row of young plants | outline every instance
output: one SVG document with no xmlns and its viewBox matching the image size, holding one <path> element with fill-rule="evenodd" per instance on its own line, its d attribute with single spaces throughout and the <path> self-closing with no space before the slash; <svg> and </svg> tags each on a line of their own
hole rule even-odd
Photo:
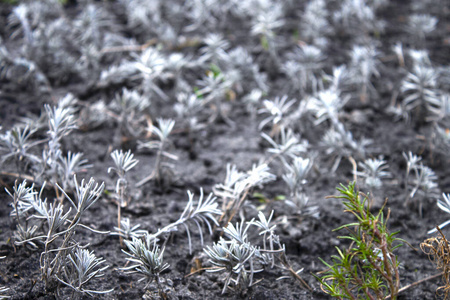
<svg viewBox="0 0 450 300">
<path fill-rule="evenodd" d="M 309 200 L 308 182 L 315 176 L 314 171 L 326 167 L 335 173 L 343 160 L 349 159 L 360 185 L 372 195 L 382 193 L 383 181 L 390 177 L 387 162 L 368 139 L 354 137 L 345 121 L 345 109 L 351 101 L 381 107 L 378 88 L 382 83 L 384 61 L 397 67 L 400 76 L 386 113 L 419 127 L 432 127 L 432 149 L 444 155 L 450 147 L 449 123 L 449 66 L 438 67 L 431 60 L 426 49 L 428 36 L 437 28 L 438 18 L 429 15 L 413 14 L 402 28 L 411 40 L 408 44 L 396 43 L 387 48 L 379 38 L 386 26 L 376 14 L 390 5 L 388 1 L 346 1 L 329 3 L 319 0 L 310 1 L 299 10 L 295 1 L 191 1 L 119 1 L 111 4 L 124 9 L 128 29 L 136 39 L 128 40 L 115 33 L 118 18 L 98 3 L 89 1 L 78 6 L 76 17 L 68 18 L 61 2 L 47 1 L 24 1 L 11 8 L 6 32 L 11 34 L 11 40 L 0 42 L 0 77 L 3 82 L 17 87 L 32 84 L 34 91 L 53 96 L 53 88 L 80 79 L 92 94 L 115 90 L 112 99 L 84 103 L 69 94 L 53 105 L 47 104 L 39 117 L 27 117 L 1 134 L 2 174 L 19 178 L 14 187 L 8 190 L 12 205 L 11 215 L 17 226 L 13 240 L 14 244 L 38 251 L 41 277 L 47 291 L 58 294 L 62 287 L 72 290 L 73 296 L 101 294 L 111 291 L 90 289 L 91 281 L 103 275 L 105 262 L 76 237 L 76 232 L 83 229 L 105 234 L 117 234 L 129 262 L 122 270 L 140 273 L 148 288 L 154 280 L 160 293 L 164 294 L 162 274 L 170 267 L 162 260 L 170 235 L 184 227 L 191 252 L 191 227 L 197 228 L 203 245 L 203 230 L 224 233 L 218 241 L 203 248 L 211 266 L 207 271 L 221 273 L 225 279 L 222 291 L 247 289 L 258 283 L 253 274 L 277 267 L 307 290 L 311 289 L 300 274 L 302 270 L 294 270 L 272 221 L 273 212 L 258 213 L 258 219 L 245 220 L 243 209 L 253 191 L 277 179 L 283 180 L 287 192 L 284 200 L 298 215 L 319 218 L 319 206 Z M 192 153 L 198 151 L 201 133 L 220 121 L 234 128 L 233 112 L 244 105 L 249 117 L 263 116 L 258 127 L 268 155 L 247 172 L 238 171 L 239 166 L 227 165 L 224 183 L 217 183 L 206 198 L 201 190 L 198 201 L 190 190 L 186 207 L 176 221 L 150 233 L 122 215 L 121 210 L 133 200 L 130 191 L 152 182 L 169 190 L 176 176 L 177 157 L 171 137 L 175 131 L 187 133 Z M 348 225 L 352 247 L 338 250 L 324 276 L 318 276 L 324 291 L 336 297 L 355 299 L 362 295 L 370 299 L 395 298 L 400 289 L 398 263 L 395 253 L 396 239 L 388 230 L 382 210 L 373 216 L 367 198 L 360 195 L 354 185 L 340 189 L 347 210 L 356 215 L 357 221 Z M 156 156 L 152 172 L 133 185 L 126 174 L 139 165 L 131 151 L 116 150 L 111 152 L 112 162 L 108 171 L 118 178 L 110 195 L 117 205 L 117 227 L 111 232 L 102 232 L 83 224 L 82 214 L 104 194 L 105 185 L 93 179 L 79 181 L 75 175 L 91 167 L 81 153 L 64 152 L 64 140 L 76 129 L 102 128 L 106 124 L 115 124 L 114 148 L 126 148 L 127 142 L 136 140 L 139 151 L 151 150 Z M 450 214 L 449 194 L 441 194 L 434 171 L 424 164 L 421 157 L 405 149 L 405 176 L 403 180 L 405 205 L 414 204 L 421 216 L 423 204 L 430 199 L 438 199 L 438 207 Z M 423 249 L 437 257 L 446 279 L 445 236 L 424 242 Z M 338 60 L 329 54 L 334 35 L 348 37 L 350 42 L 342 65 L 333 65 Z M 236 21 L 252 39 L 242 45 L 223 35 Z M 323 136 L 319 143 L 309 143 L 308 134 L 311 130 Z M 421 13 L 427 4 L 418 2 L 411 9 Z M 12 55 L 8 48 L 20 44 L 19 56 Z M 51 200 L 45 200 L 46 186 L 54 190 Z M 250 232 L 258 230 L 259 239 L 251 239 Z M 171 107 L 170 113 L 163 114 L 162 106 Z M 280 75 L 283 84 L 269 79 Z"/>
</svg>

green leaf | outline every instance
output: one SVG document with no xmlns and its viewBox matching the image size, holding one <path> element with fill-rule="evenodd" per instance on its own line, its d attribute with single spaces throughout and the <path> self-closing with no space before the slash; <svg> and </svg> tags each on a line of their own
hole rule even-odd
<svg viewBox="0 0 450 300">
<path fill-rule="evenodd" d="M 264 35 L 262 35 L 260 39 L 261 45 L 262 46 L 264 50 L 268 51 L 269 49 L 269 45 L 267 37 Z"/>
<path fill-rule="evenodd" d="M 210 69 L 214 76 L 214 78 L 215 78 L 221 74 L 222 72 L 220 68 L 218 68 L 220 67 L 214 64 L 210 64 Z"/>
</svg>

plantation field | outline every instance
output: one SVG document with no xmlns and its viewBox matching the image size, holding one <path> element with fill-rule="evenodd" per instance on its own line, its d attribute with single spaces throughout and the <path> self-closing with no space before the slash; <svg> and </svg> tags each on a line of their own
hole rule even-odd
<svg viewBox="0 0 450 300">
<path fill-rule="evenodd" d="M 340 1 L 210 0 L 154 0 L 68 1 L 0 1 L 0 289 L 1 299 L 331 299 L 326 287 L 316 278 L 323 276 L 333 257 L 356 246 L 341 236 L 351 234 L 357 221 L 344 205 L 336 188 L 354 181 L 373 216 L 382 211 L 390 233 L 398 232 L 392 258 L 383 257 L 385 244 L 365 239 L 376 262 L 354 257 L 358 275 L 377 267 L 398 273 L 398 299 L 444 299 L 449 285 L 448 261 L 440 270 L 425 252 L 424 240 L 442 235 L 428 232 L 439 225 L 444 235 L 450 234 L 446 221 L 450 219 L 450 4 L 444 0 L 344 0 Z M 391 294 L 385 277 L 378 275 L 384 285 L 378 294 L 362 289 L 356 280 L 349 283 L 354 299 L 380 299 Z M 347 229 L 332 230 L 353 222 Z"/>
</svg>

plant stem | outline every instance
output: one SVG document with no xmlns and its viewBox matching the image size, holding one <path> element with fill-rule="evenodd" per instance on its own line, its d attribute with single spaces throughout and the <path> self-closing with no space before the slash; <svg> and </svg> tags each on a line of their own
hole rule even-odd
<svg viewBox="0 0 450 300">
<path fill-rule="evenodd" d="M 435 279 L 436 278 L 442 276 L 444 272 L 440 272 L 440 273 L 430 276 L 420 280 L 408 285 L 403 287 L 398 290 L 398 294 L 404 291 L 409 289 L 410 288 L 423 283 L 429 280 Z M 389 295 L 384 298 L 385 299 L 391 299 L 391 296 L 393 295 Z"/>
</svg>

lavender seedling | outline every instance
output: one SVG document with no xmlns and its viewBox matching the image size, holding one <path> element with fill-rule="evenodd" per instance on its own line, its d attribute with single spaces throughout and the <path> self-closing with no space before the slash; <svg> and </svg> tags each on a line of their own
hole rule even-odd
<svg viewBox="0 0 450 300">
<path fill-rule="evenodd" d="M 149 284 L 155 280 L 161 293 L 160 280 L 160 273 L 169 268 L 168 264 L 163 262 L 163 255 L 166 244 L 172 232 L 177 231 L 180 226 L 185 227 L 188 239 L 189 247 L 189 252 L 192 253 L 191 235 L 189 228 L 190 224 L 195 224 L 199 231 L 201 243 L 203 246 L 203 237 L 202 226 L 206 226 L 212 235 L 212 224 L 218 225 L 214 215 L 220 215 L 221 211 L 217 207 L 216 198 L 211 194 L 205 199 L 203 199 L 203 190 L 201 189 L 197 205 L 194 202 L 194 194 L 188 191 L 189 200 L 184 210 L 178 220 L 160 229 L 156 232 L 152 234 L 143 231 L 137 230 L 138 225 L 127 229 L 125 228 L 119 229 L 118 235 L 128 235 L 132 240 L 124 240 L 129 251 L 121 250 L 128 256 L 127 260 L 133 264 L 131 266 L 127 266 L 121 269 L 127 271 L 131 270 L 130 273 L 139 273 L 144 276 L 138 281 L 148 280 L 145 287 L 146 289 Z M 156 244 L 161 236 L 165 236 L 166 240 L 162 249 Z"/>
<path fill-rule="evenodd" d="M 258 165 L 253 165 L 251 170 L 250 170 L 245 173 L 238 172 L 235 167 L 227 166 L 227 176 L 224 184 L 216 184 L 214 188 L 214 194 L 221 198 L 223 207 L 223 212 L 219 222 L 222 222 L 225 218 L 225 224 L 230 223 L 234 216 L 239 212 L 247 197 L 251 189 L 269 182 L 275 180 L 277 177 L 269 172 L 270 169 L 267 164 L 263 163 Z"/>
<path fill-rule="evenodd" d="M 352 134 L 350 131 L 346 131 L 342 123 L 337 123 L 337 126 L 329 129 L 325 134 L 322 139 L 321 143 L 324 148 L 327 155 L 331 155 L 334 157 L 335 161 L 331 169 L 331 172 L 335 172 L 337 169 L 343 157 L 349 157 L 355 155 L 359 158 L 364 159 L 366 152 L 366 147 L 373 142 L 371 140 L 365 139 L 358 141 L 354 139 Z"/>
<path fill-rule="evenodd" d="M 268 51 L 271 58 L 278 66 L 279 59 L 276 46 L 276 30 L 284 25 L 285 23 L 283 16 L 282 6 L 277 3 L 272 3 L 274 4 L 263 10 L 252 20 L 252 24 L 251 35 L 260 37 L 260 43 L 264 50 Z"/>
<path fill-rule="evenodd" d="M 324 65 L 325 56 L 319 48 L 311 45 L 306 45 L 295 49 L 295 51 L 290 54 L 290 59 L 283 64 L 283 69 L 291 81 L 292 85 L 298 89 L 300 96 L 304 96 L 306 92 L 316 93 L 319 87 L 319 82 L 317 78 L 317 73 Z"/>
<path fill-rule="evenodd" d="M 200 114 L 203 109 L 204 102 L 194 93 L 181 93 L 177 95 L 177 103 L 175 103 L 173 107 L 179 118 L 182 123 L 182 127 L 186 128 L 188 140 L 190 146 L 189 151 L 192 156 L 195 156 L 195 147 L 197 140 L 197 135 L 199 131 L 206 127 L 206 124 L 202 123 L 199 119 Z"/>
<path fill-rule="evenodd" d="M 220 65 L 220 62 L 227 60 L 228 57 L 227 50 L 230 46 L 230 43 L 226 40 L 219 34 L 214 33 L 210 33 L 205 37 L 203 41 L 205 45 L 204 47 L 200 48 L 200 53 L 201 55 L 199 59 L 199 65 L 207 63 L 205 62 L 210 62 L 216 65 Z"/>
<path fill-rule="evenodd" d="M 450 214 L 450 194 L 447 194 L 443 193 L 442 196 L 443 200 L 439 199 L 437 201 L 437 206 L 443 211 L 449 214 Z M 438 231 L 438 228 L 441 229 L 449 224 L 450 224 L 450 220 L 448 220 L 439 225 L 435 228 L 430 230 L 426 233 L 431 234 L 432 234 Z"/>
<path fill-rule="evenodd" d="M 418 44 L 424 47 L 426 36 L 434 31 L 438 22 L 438 18 L 434 17 L 430 15 L 422 14 L 414 14 L 409 17 L 408 23 L 406 29 L 407 32 L 417 39 Z"/>
<path fill-rule="evenodd" d="M 33 142 L 30 140 L 33 134 L 38 130 L 32 129 L 28 126 L 22 128 L 17 126 L 11 129 L 4 134 L 0 136 L 1 148 L 9 152 L 1 156 L 1 161 L 2 163 L 12 158 L 14 158 L 19 176 L 25 171 L 28 162 L 34 163 L 36 164 L 41 162 L 41 159 L 34 154 L 30 153 L 30 149 L 43 141 Z"/>
<path fill-rule="evenodd" d="M 337 27 L 354 36 L 367 36 L 371 33 L 379 34 L 379 32 L 383 30 L 385 24 L 376 17 L 375 11 L 377 7 L 375 4 L 369 5 L 369 1 L 363 0 L 346 0 L 341 2 L 341 8 L 333 14 L 333 19 Z"/>
<path fill-rule="evenodd" d="M 59 276 L 55 276 L 58 281 L 64 285 L 70 287 L 73 291 L 75 293 L 79 295 L 87 295 L 93 297 L 94 295 L 105 294 L 113 291 L 113 289 L 107 290 L 95 290 L 89 289 L 85 286 L 95 278 L 99 278 L 106 275 L 102 272 L 110 266 L 100 267 L 106 261 L 101 258 L 97 258 L 92 250 L 90 253 L 87 249 L 83 249 L 76 247 L 67 255 L 66 260 L 62 268 L 60 278 Z"/>
<path fill-rule="evenodd" d="M 243 101 L 246 105 L 246 111 L 250 114 L 250 118 L 253 120 L 256 119 L 257 113 L 257 108 L 261 105 L 261 101 L 263 96 L 263 92 L 261 90 L 257 89 L 253 89 L 250 93 L 243 97 Z"/>
<path fill-rule="evenodd" d="M 415 64 L 412 72 L 410 72 L 402 82 L 400 92 L 406 96 L 403 100 L 403 105 L 406 111 L 412 112 L 419 122 L 423 122 L 428 120 L 428 114 L 440 107 L 441 103 L 437 93 L 437 89 L 436 82 L 438 74 L 432 67 L 421 64 Z"/>
<path fill-rule="evenodd" d="M 174 83 L 174 91 L 182 92 L 190 89 L 189 84 L 184 78 L 183 70 L 187 68 L 195 66 L 195 63 L 190 62 L 192 58 L 181 53 L 173 53 L 168 56 L 165 67 L 165 72 L 163 75 L 163 80 L 169 80 Z"/>
<path fill-rule="evenodd" d="M 214 110 L 213 114 L 209 120 L 210 124 L 218 119 L 225 122 L 232 127 L 234 127 L 234 122 L 228 117 L 224 108 L 224 103 L 223 103 L 232 87 L 234 82 L 225 74 L 220 71 L 220 69 L 217 69 L 213 71 L 208 71 L 206 75 L 199 81 L 197 83 L 201 88 L 197 93 L 203 97 L 203 105 L 207 104 L 212 102 L 212 105 Z"/>
<path fill-rule="evenodd" d="M 41 237 L 44 243 L 44 250 L 41 254 L 40 262 L 42 278 L 45 282 L 47 289 L 51 280 L 54 276 L 60 277 L 62 270 L 66 265 L 68 253 L 80 245 L 73 238 L 77 228 L 81 227 L 97 233 L 106 233 L 97 231 L 81 223 L 81 218 L 84 212 L 96 202 L 98 201 L 104 189 L 104 182 L 99 186 L 92 177 L 87 184 L 84 179 L 79 183 L 74 175 L 75 191 L 75 201 L 59 186 L 57 186 L 70 203 L 72 207 L 65 211 L 64 207 L 61 202 L 57 205 L 49 204 L 48 206 L 44 203 L 41 208 L 48 225 L 47 233 Z M 71 214 L 73 207 L 75 215 Z M 54 246 L 57 242 L 58 246 Z"/>
<path fill-rule="evenodd" d="M 153 172 L 148 176 L 140 181 L 136 185 L 137 187 L 141 186 L 150 180 L 154 179 L 161 185 L 163 182 L 163 180 L 168 180 L 171 175 L 172 177 L 172 165 L 164 161 L 163 159 L 166 158 L 173 160 L 178 160 L 177 156 L 167 152 L 166 148 L 171 144 L 169 137 L 172 131 L 176 121 L 169 119 L 162 119 L 158 119 L 159 127 L 152 126 L 150 131 L 158 137 L 159 141 L 150 141 L 139 145 L 140 148 L 156 149 L 157 153 L 156 160 Z"/>
<path fill-rule="evenodd" d="M 390 176 L 390 173 L 388 171 L 384 171 L 388 168 L 387 162 L 381 158 L 375 159 L 370 158 L 358 164 L 362 170 L 360 171 L 356 171 L 356 175 L 360 176 L 364 178 L 364 183 L 371 193 L 372 194 L 374 189 L 380 189 L 383 185 L 382 179 Z"/>
<path fill-rule="evenodd" d="M 188 191 L 189 200 L 184 210 L 178 220 L 160 229 L 155 233 L 150 236 L 152 239 L 156 239 L 163 234 L 169 234 L 174 231 L 177 231 L 179 226 L 183 225 L 186 231 L 188 237 L 189 251 L 191 254 L 192 248 L 191 237 L 189 227 L 189 223 L 194 223 L 199 230 L 199 233 L 202 246 L 203 244 L 203 233 L 201 229 L 202 226 L 206 226 L 212 235 L 212 224 L 218 225 L 217 221 L 213 215 L 219 215 L 223 212 L 217 208 L 216 198 L 211 193 L 204 201 L 203 191 L 201 188 L 199 199 L 196 208 L 194 202 L 194 195 L 192 192 Z"/>
<path fill-rule="evenodd" d="M 114 29 L 113 23 L 110 18 L 110 14 L 102 8 L 97 6 L 93 4 L 87 4 L 84 8 L 73 22 L 74 27 L 77 33 L 77 40 L 83 45 L 91 45 L 96 49 L 100 49 L 104 41 L 104 31 L 108 29 Z"/>
<path fill-rule="evenodd" d="M 126 177 L 126 173 L 138 164 L 138 160 L 134 159 L 134 156 L 129 149 L 125 154 L 122 150 L 116 150 L 111 153 L 111 156 L 116 166 L 108 168 L 108 173 L 112 171 L 116 173 L 118 177 L 115 189 L 115 191 L 117 198 L 117 206 L 118 208 L 117 219 L 119 231 L 121 226 L 121 207 L 126 207 L 129 202 L 129 198 L 127 192 L 128 182 Z M 122 246 L 122 236 L 120 236 L 120 243 Z"/>
<path fill-rule="evenodd" d="M 158 286 L 158 289 L 161 290 L 160 285 L 161 281 L 160 278 L 160 274 L 164 271 L 169 268 L 169 265 L 163 261 L 164 247 L 162 251 L 156 243 L 156 239 L 147 234 L 142 238 L 133 237 L 131 241 L 124 241 L 127 247 L 129 252 L 122 250 L 128 256 L 127 260 L 133 264 L 129 266 L 122 268 L 122 270 L 131 270 L 130 273 L 139 273 L 144 276 L 139 281 L 147 280 L 145 288 L 155 280 Z"/>
<path fill-rule="evenodd" d="M 436 182 L 438 178 L 432 169 L 426 166 L 422 163 L 418 164 L 416 163 L 415 165 L 411 164 L 411 169 L 413 172 L 414 178 L 407 177 L 406 180 L 407 193 L 405 203 L 404 205 L 407 206 L 413 199 L 419 203 L 418 207 L 419 211 L 419 215 L 422 216 L 422 212 L 423 200 L 434 199 L 438 197 L 439 192 L 439 188 Z M 410 171 L 406 174 L 410 175 Z"/>
<path fill-rule="evenodd" d="M 234 239 L 230 242 L 221 239 L 218 243 L 214 243 L 212 247 L 207 246 L 204 250 L 210 259 L 209 261 L 214 267 L 206 271 L 209 272 L 218 272 L 227 271 L 228 273 L 225 279 L 224 286 L 221 293 L 224 294 L 226 290 L 233 281 L 236 286 L 245 284 L 245 287 L 250 287 L 254 284 L 252 281 L 253 274 L 259 270 L 253 270 L 252 265 L 253 256 L 257 249 L 253 246 L 249 244 L 240 244 Z M 246 270 L 245 266 L 248 261 L 250 265 L 250 271 Z M 233 278 L 234 275 L 237 278 Z"/>
<path fill-rule="evenodd" d="M 0 286 L 0 300 L 5 300 L 9 298 L 10 298 L 10 297 L 3 294 L 5 292 L 9 290 L 10 289 L 2 286 Z M 3 259 L 7 256 L 2 256 L 4 257 L 0 257 L 0 259 Z"/>
<path fill-rule="evenodd" d="M 144 132 L 142 124 L 147 122 L 145 114 L 146 110 L 150 107 L 151 103 L 148 98 L 141 95 L 135 90 L 131 91 L 125 88 L 123 88 L 121 95 L 118 94 L 111 103 L 111 110 L 115 113 L 114 118 L 118 121 L 119 125 L 116 138 L 121 144 L 125 138 L 131 137 L 136 138 Z"/>
<path fill-rule="evenodd" d="M 328 12 L 326 6 L 326 2 L 323 0 L 312 0 L 314 1 L 309 1 L 306 5 L 304 13 L 302 15 L 302 20 L 300 26 L 301 32 L 303 37 L 312 42 L 316 46 L 325 46 L 327 43 L 326 34 L 330 33 L 330 25 L 327 19 L 328 17 Z"/>
<path fill-rule="evenodd" d="M 147 234 L 149 232 L 145 230 L 137 229 L 142 225 L 138 224 L 133 226 L 131 226 L 129 218 L 122 218 L 120 222 L 120 226 L 119 227 L 115 227 L 113 228 L 117 231 L 111 233 L 111 235 L 117 235 L 123 239 L 128 240 L 132 240 L 132 238 L 138 238 L 142 237 Z"/>
<path fill-rule="evenodd" d="M 316 97 L 310 97 L 307 106 L 309 111 L 313 113 L 316 119 L 313 125 L 317 125 L 327 120 L 329 120 L 331 124 L 334 128 L 339 130 L 340 127 L 339 114 L 347 102 L 349 101 L 350 97 L 349 95 L 342 97 L 339 89 L 333 87 L 319 92 Z"/>
<path fill-rule="evenodd" d="M 435 144 L 439 150 L 446 154 L 447 152 L 450 148 L 450 131 L 448 127 L 443 127 L 437 124 L 436 124 L 435 128 L 436 134 L 436 139 Z"/>
<path fill-rule="evenodd" d="M 228 74 L 233 73 L 233 72 L 238 74 L 237 79 L 233 80 L 236 86 L 236 90 L 240 93 L 248 91 L 250 88 L 242 84 L 242 81 L 251 82 L 256 82 L 257 88 L 264 92 L 267 92 L 269 88 L 266 82 L 267 78 L 266 74 L 261 72 L 259 66 L 255 63 L 253 58 L 249 52 L 242 47 L 239 46 L 229 51 L 227 59 L 223 63 L 224 69 L 228 70 Z"/>
<path fill-rule="evenodd" d="M 72 189 L 75 187 L 71 184 L 71 180 L 75 174 L 81 171 L 92 167 L 92 164 L 88 164 L 88 159 L 82 159 L 83 153 L 73 153 L 69 151 L 66 157 L 60 156 L 59 167 L 62 179 L 62 188 L 65 190 Z"/>
<path fill-rule="evenodd" d="M 304 158 L 296 156 L 293 159 L 291 163 L 285 163 L 284 167 L 286 171 L 282 176 L 283 181 L 285 182 L 288 187 L 289 191 L 290 199 L 285 202 L 289 205 L 297 209 L 299 213 L 305 213 L 317 216 L 318 206 L 309 207 L 309 209 L 306 209 L 309 200 L 305 193 L 305 187 L 308 181 L 306 179 L 313 165 L 312 161 L 308 158 Z"/>
<path fill-rule="evenodd" d="M 357 45 L 353 47 L 351 54 L 351 66 L 350 70 L 352 79 L 354 83 L 360 86 L 360 100 L 364 103 L 368 100 L 370 91 L 375 92 L 377 91 L 373 86 L 371 82 L 371 78 L 380 76 L 378 69 L 380 62 L 377 57 L 380 55 L 374 45 L 362 46 L 357 46 Z"/>
<path fill-rule="evenodd" d="M 271 123 L 272 127 L 272 133 L 278 132 L 282 126 L 282 122 L 289 113 L 291 111 L 291 107 L 296 103 L 296 100 L 294 99 L 288 101 L 288 96 L 284 95 L 283 97 L 277 97 L 273 100 L 263 100 L 263 107 L 257 113 L 264 114 L 269 114 L 269 116 L 262 120 L 259 125 L 257 129 L 262 130 L 267 124 Z"/>
<path fill-rule="evenodd" d="M 248 288 L 256 284 L 262 280 L 254 281 L 253 278 L 254 274 L 263 271 L 265 267 L 271 266 L 271 268 L 276 267 L 289 271 L 290 275 L 297 279 L 303 288 L 310 289 L 304 280 L 298 274 L 303 270 L 294 271 L 286 257 L 285 248 L 279 241 L 279 236 L 275 234 L 274 230 L 277 225 L 270 225 L 273 214 L 267 219 L 262 212 L 258 212 L 259 221 L 252 220 L 245 225 L 243 220 L 235 225 L 229 222 L 228 226 L 223 228 L 226 238 L 221 237 L 218 242 L 204 248 L 204 252 L 208 255 L 209 260 L 213 267 L 206 270 L 208 272 L 227 272 L 222 293 L 223 295 L 228 288 L 233 289 L 230 285 L 241 288 Z M 251 225 L 259 228 L 260 236 L 263 236 L 263 249 L 254 245 L 249 241 L 247 233 Z M 274 264 L 277 259 L 281 264 Z M 288 276 L 283 276 L 278 279 L 283 279 Z M 267 247 L 267 240 L 269 245 Z"/>
<path fill-rule="evenodd" d="M 268 135 L 263 132 L 261 135 L 272 147 L 267 150 L 267 152 L 273 155 L 268 159 L 267 163 L 269 163 L 276 158 L 280 159 L 282 163 L 286 165 L 288 161 L 292 159 L 301 154 L 306 153 L 309 146 L 308 141 L 302 140 L 297 136 L 293 132 L 290 128 L 286 130 L 283 126 L 280 131 L 278 143 Z"/>
<path fill-rule="evenodd" d="M 62 156 L 61 147 L 61 139 L 69 134 L 72 130 L 77 128 L 74 116 L 75 109 L 73 106 L 76 100 L 72 95 L 68 94 L 65 98 L 61 99 L 59 104 L 56 108 L 49 105 L 45 105 L 45 109 L 47 114 L 49 131 L 48 132 L 49 137 L 48 144 L 48 149 L 44 150 L 43 155 L 43 173 L 47 173 L 50 178 L 52 185 L 56 184 L 59 173 L 58 173 L 60 157 Z"/>
<path fill-rule="evenodd" d="M 147 95 L 151 95 L 155 94 L 164 100 L 168 100 L 168 96 L 164 92 L 158 85 L 157 82 L 164 70 L 167 62 L 165 57 L 155 48 L 147 48 L 137 59 L 137 61 L 133 63 L 134 68 L 140 71 L 139 75 L 143 80 L 142 86 L 144 87 L 144 90 Z"/>
<path fill-rule="evenodd" d="M 174 109 L 180 119 L 183 119 L 188 129 L 188 133 L 193 132 L 203 127 L 198 121 L 198 117 L 199 113 L 203 110 L 204 103 L 200 97 L 194 93 L 181 93 L 177 95 L 177 103 L 174 104 Z"/>
<path fill-rule="evenodd" d="M 280 242 L 279 235 L 276 235 L 275 232 L 276 225 L 271 226 L 270 224 L 273 214 L 273 210 L 267 219 L 264 214 L 260 211 L 258 214 L 259 221 L 252 220 L 247 223 L 255 226 L 259 228 L 259 236 L 263 235 L 264 243 L 263 241 L 264 246 L 263 251 L 268 251 L 267 255 L 272 257 L 268 259 L 264 254 L 260 256 L 263 265 L 268 263 L 268 262 L 272 261 L 272 268 L 276 266 L 281 269 L 288 272 L 289 276 L 282 276 L 276 279 L 279 280 L 292 278 L 297 281 L 302 288 L 311 291 L 311 289 L 307 283 L 303 280 L 299 274 L 304 270 L 302 268 L 298 270 L 294 270 L 287 256 L 286 252 L 285 245 Z M 269 249 L 267 249 L 266 244 L 266 237 L 269 242 Z M 279 261 L 280 265 L 275 265 L 275 258 Z"/>
<path fill-rule="evenodd" d="M 14 243 L 17 245 L 22 245 L 24 244 L 32 250 L 37 250 L 39 246 L 33 241 L 39 236 L 38 227 L 35 225 L 30 226 L 28 219 L 34 207 L 34 201 L 37 193 L 34 189 L 34 185 L 27 187 L 27 183 L 25 179 L 23 182 L 18 185 L 16 180 L 12 193 L 6 189 L 5 190 L 8 195 L 12 198 L 12 203 L 13 209 L 10 214 L 12 216 L 16 219 L 17 223 L 16 231 L 14 233 Z"/>
</svg>

